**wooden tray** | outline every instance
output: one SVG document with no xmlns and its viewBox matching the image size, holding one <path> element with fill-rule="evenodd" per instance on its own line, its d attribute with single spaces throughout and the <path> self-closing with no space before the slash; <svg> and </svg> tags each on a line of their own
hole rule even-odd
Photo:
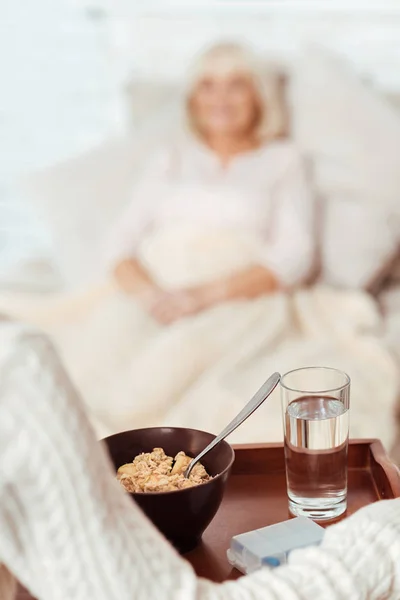
<svg viewBox="0 0 400 600">
<path fill-rule="evenodd" d="M 229 565 L 226 555 L 232 536 L 241 533 L 285 520 L 290 517 L 287 506 L 283 445 L 278 444 L 235 446 L 236 458 L 223 502 L 216 516 L 204 535 L 202 543 L 193 551 L 186 555 L 199 576 L 221 582 L 228 579 L 237 579 L 241 574 Z M 355 440 L 350 442 L 349 453 L 349 479 L 347 516 L 360 508 L 379 499 L 400 497 L 400 473 L 396 466 L 388 459 L 380 441 L 374 440 Z M 33 600 L 21 590 L 17 600 Z"/>
<path fill-rule="evenodd" d="M 226 555 L 232 536 L 248 531 L 286 520 L 290 517 L 287 506 L 286 486 L 283 448 L 282 444 L 234 446 L 236 457 L 226 493 L 219 511 L 204 535 L 201 545 L 186 556 L 200 576 L 220 582 L 229 579 L 237 579 L 241 574 L 228 563 Z M 380 441 L 374 440 L 355 440 L 350 442 L 349 451 L 348 508 L 345 516 L 353 513 L 361 507 L 380 499 L 400 497 L 400 473 L 396 466 L 389 460 Z"/>
</svg>

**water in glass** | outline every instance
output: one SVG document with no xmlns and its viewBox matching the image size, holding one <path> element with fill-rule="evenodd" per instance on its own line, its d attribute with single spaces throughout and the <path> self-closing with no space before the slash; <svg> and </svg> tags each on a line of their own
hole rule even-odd
<svg viewBox="0 0 400 600">
<path fill-rule="evenodd" d="M 337 517 L 346 510 L 347 480 L 347 456 L 349 421 L 349 412 L 344 403 L 334 397 L 312 395 L 298 398 L 288 404 L 285 415 L 285 451 L 289 507 L 292 513 L 320 520 Z"/>
</svg>

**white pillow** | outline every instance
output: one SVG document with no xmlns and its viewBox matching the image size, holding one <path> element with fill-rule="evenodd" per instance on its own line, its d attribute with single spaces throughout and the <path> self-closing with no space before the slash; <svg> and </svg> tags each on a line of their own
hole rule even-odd
<svg viewBox="0 0 400 600">
<path fill-rule="evenodd" d="M 365 86 L 357 76 L 337 59 L 318 49 L 306 53 L 294 68 L 289 89 L 289 95 L 292 112 L 293 134 L 303 152 L 310 158 L 314 169 L 314 180 L 323 204 L 321 233 L 322 279 L 328 283 L 352 287 L 371 286 L 379 279 L 396 252 L 400 235 L 399 219 L 400 191 L 400 115 L 379 95 Z"/>
</svg>

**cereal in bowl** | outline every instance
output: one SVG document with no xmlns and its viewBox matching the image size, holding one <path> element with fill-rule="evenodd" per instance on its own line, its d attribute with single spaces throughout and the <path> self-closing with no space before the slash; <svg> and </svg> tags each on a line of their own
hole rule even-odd
<svg viewBox="0 0 400 600">
<path fill-rule="evenodd" d="M 197 463 L 193 469 L 189 478 L 185 478 L 184 473 L 192 458 L 188 456 L 182 451 L 177 454 L 174 458 L 167 456 L 162 448 L 154 448 L 152 452 L 148 453 L 143 453 L 135 457 L 132 463 L 128 463 L 123 465 L 118 469 L 117 478 L 125 490 L 131 493 L 164 492 L 174 491 L 199 485 L 208 481 L 212 478 L 206 471 L 204 467 L 201 463 Z"/>
</svg>

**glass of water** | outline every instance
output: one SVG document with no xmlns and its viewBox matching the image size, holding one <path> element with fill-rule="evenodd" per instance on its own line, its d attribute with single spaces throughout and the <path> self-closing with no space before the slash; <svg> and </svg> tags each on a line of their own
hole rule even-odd
<svg viewBox="0 0 400 600">
<path fill-rule="evenodd" d="M 283 415 L 287 489 L 290 512 L 297 516 L 306 516 L 315 520 L 324 520 L 339 517 L 347 508 L 347 465 L 349 422 L 350 378 L 346 373 L 332 368 L 324 367 L 306 367 L 287 372 L 281 379 L 281 388 Z"/>
</svg>

